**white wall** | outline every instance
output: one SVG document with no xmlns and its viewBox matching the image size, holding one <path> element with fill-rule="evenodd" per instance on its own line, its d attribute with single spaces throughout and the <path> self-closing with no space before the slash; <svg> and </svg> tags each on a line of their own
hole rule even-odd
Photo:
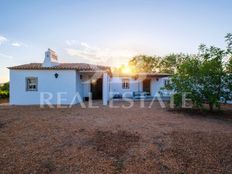
<svg viewBox="0 0 232 174">
<path fill-rule="evenodd" d="M 81 85 L 82 85 L 83 97 L 89 97 L 89 94 L 91 90 L 90 84 L 91 85 L 89 80 L 89 76 L 87 74 L 83 74 L 82 72 L 82 76 Z"/>
<path fill-rule="evenodd" d="M 110 90 L 109 90 L 111 94 L 110 97 L 110 98 L 112 97 L 112 93 L 118 93 L 122 94 L 122 95 L 126 93 L 128 97 L 132 97 L 133 96 L 133 92 L 140 91 L 142 90 L 142 86 L 140 81 L 139 83 L 139 81 L 129 77 L 112 77 L 110 80 Z M 125 79 L 129 79 L 130 82 L 129 89 L 123 89 L 122 86 L 122 80 Z"/>
<path fill-rule="evenodd" d="M 76 93 L 79 94 L 79 99 L 77 96 L 76 101 L 78 103 L 79 103 L 83 101 L 84 93 L 84 91 L 82 81 L 80 78 L 80 73 L 78 72 L 76 72 Z"/>
<path fill-rule="evenodd" d="M 27 105 L 40 104 L 40 93 L 43 92 L 48 92 L 52 93 L 53 97 L 51 100 L 52 105 L 53 104 L 57 104 L 57 93 L 59 92 L 63 92 L 66 94 L 61 95 L 67 99 L 66 101 L 62 101 L 62 104 L 69 104 L 72 102 L 73 98 L 74 97 L 77 90 L 80 90 L 80 87 L 77 85 L 78 81 L 77 74 L 75 70 L 10 70 L 10 104 L 15 105 Z M 38 79 L 38 91 L 26 91 L 26 77 L 37 77 Z M 56 79 L 54 75 L 56 73 L 60 74 L 59 75 Z"/>
<path fill-rule="evenodd" d="M 155 97 L 158 96 L 159 96 L 159 94 L 160 88 L 164 87 L 165 83 L 165 80 L 170 80 L 170 77 L 164 77 L 162 78 L 152 78 L 151 83 L 151 95 Z M 169 91 L 165 90 L 164 90 L 167 94 Z M 156 80 L 158 79 L 158 81 Z"/>
<path fill-rule="evenodd" d="M 110 78 L 108 74 L 106 73 L 103 74 L 103 79 L 102 92 L 103 96 L 102 97 L 103 101 L 103 105 L 107 105 L 109 100 L 110 95 L 109 94 L 109 82 Z"/>
<path fill-rule="evenodd" d="M 126 92 L 130 93 L 132 95 L 128 97 L 130 97 L 132 96 L 134 91 L 143 91 L 143 85 L 142 83 L 143 79 L 139 80 L 140 79 L 136 80 L 132 78 L 124 77 L 112 77 L 110 81 L 110 92 L 112 93 L 118 92 L 116 93 L 124 94 Z M 151 78 L 151 95 L 154 96 L 158 96 L 161 87 L 164 87 L 164 81 L 170 79 L 170 77 L 157 78 L 155 77 L 153 78 Z M 124 79 L 130 79 L 130 88 L 128 89 L 123 89 L 122 86 L 122 79 L 126 78 Z M 166 91 L 167 93 L 169 92 L 167 91 Z M 112 97 L 112 96 L 113 95 L 109 96 Z M 158 78 L 158 82 L 157 80 Z"/>
<path fill-rule="evenodd" d="M 61 92 L 64 100 L 59 104 L 70 104 L 75 96 L 77 91 L 81 98 L 88 97 L 90 90 L 90 83 L 83 83 L 89 78 L 86 74 L 82 74 L 82 79 L 80 79 L 80 74 L 74 70 L 10 70 L 10 104 L 15 105 L 29 105 L 40 104 L 40 97 L 41 92 L 50 92 L 54 97 L 49 101 L 53 104 L 57 104 L 58 100 L 57 99 L 57 94 Z M 143 91 L 142 83 L 141 80 L 128 77 L 113 77 L 106 80 L 110 83 L 108 87 L 111 95 L 109 96 L 111 99 L 113 93 L 127 94 L 126 97 L 132 97 L 134 92 L 139 91 Z M 155 77 L 151 79 L 151 96 L 158 96 L 160 88 L 164 86 L 164 80 L 171 79 L 168 77 L 163 78 L 159 78 L 158 82 Z M 26 77 L 38 77 L 38 91 L 26 91 Z M 130 85 L 129 89 L 122 89 L 122 79 L 129 79 Z M 55 72 L 59 74 L 58 78 L 54 77 Z M 74 102 L 75 103 L 81 102 L 76 99 Z"/>
</svg>

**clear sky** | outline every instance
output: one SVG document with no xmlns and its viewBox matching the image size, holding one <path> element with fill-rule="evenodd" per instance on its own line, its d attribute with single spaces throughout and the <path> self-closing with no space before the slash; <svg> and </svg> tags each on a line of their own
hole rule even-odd
<svg viewBox="0 0 232 174">
<path fill-rule="evenodd" d="M 127 62 L 129 58 L 137 54 L 162 55 L 181 52 L 186 53 L 196 53 L 199 43 L 204 43 L 224 47 L 224 37 L 228 32 L 232 32 L 232 0 L 30 0 L 0 0 L 0 82 L 8 81 L 8 71 L 6 67 L 27 63 L 38 62 L 42 62 L 44 57 L 44 53 L 47 48 L 51 48 L 57 51 L 60 62 L 82 62 L 93 63 L 117 66 Z"/>
</svg>

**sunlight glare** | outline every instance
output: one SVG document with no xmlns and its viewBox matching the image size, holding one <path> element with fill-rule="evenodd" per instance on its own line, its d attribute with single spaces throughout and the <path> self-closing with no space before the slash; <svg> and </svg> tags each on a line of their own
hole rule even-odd
<svg viewBox="0 0 232 174">
<path fill-rule="evenodd" d="M 126 74 L 131 74 L 132 72 L 132 71 L 131 67 L 127 66 L 125 66 L 124 68 L 123 66 L 122 72 Z"/>
</svg>

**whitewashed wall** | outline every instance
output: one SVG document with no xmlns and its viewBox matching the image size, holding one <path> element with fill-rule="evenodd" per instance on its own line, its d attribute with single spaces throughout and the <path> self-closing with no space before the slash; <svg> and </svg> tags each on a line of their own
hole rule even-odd
<svg viewBox="0 0 232 174">
<path fill-rule="evenodd" d="M 103 74 L 103 79 L 102 92 L 103 96 L 102 97 L 103 101 L 103 105 L 107 105 L 110 97 L 109 91 L 110 93 L 109 88 L 109 84 L 110 78 L 108 74 L 106 73 Z"/>
<path fill-rule="evenodd" d="M 41 92 L 47 92 L 51 93 L 53 97 L 50 101 L 53 104 L 62 104 L 79 103 L 83 97 L 88 97 L 90 90 L 90 83 L 83 83 L 89 78 L 86 74 L 82 74 L 82 79 L 80 79 L 80 74 L 74 70 L 10 70 L 10 104 L 15 105 L 36 105 L 40 104 L 40 100 Z M 134 92 L 139 91 L 143 91 L 143 88 L 141 80 L 128 77 L 113 77 L 108 79 L 109 85 L 105 85 L 109 90 L 110 94 L 109 97 L 111 98 L 113 93 L 118 92 L 116 93 L 124 94 L 128 97 L 132 97 Z M 158 82 L 156 77 L 151 80 L 151 96 L 157 96 L 160 88 L 164 86 L 164 80 L 171 79 L 168 77 L 163 78 L 159 78 Z M 26 91 L 26 77 L 38 77 L 38 91 Z M 130 85 L 129 89 L 122 89 L 122 79 L 129 79 Z M 57 94 L 61 92 L 62 94 L 62 99 L 61 103 L 58 102 L 58 98 Z M 73 99 L 75 98 L 77 91 L 80 96 L 79 98 Z M 58 78 L 54 77 L 55 72 L 59 74 Z"/>
<path fill-rule="evenodd" d="M 91 90 L 90 84 L 88 80 L 89 80 L 89 76 L 83 73 L 82 72 L 82 77 L 81 84 L 83 93 L 83 97 L 89 97 L 89 94 Z"/>
<path fill-rule="evenodd" d="M 140 91 L 142 90 L 142 86 L 141 82 L 132 78 L 128 77 L 112 77 L 110 80 L 110 84 L 109 86 L 110 90 L 109 90 L 111 94 L 110 97 L 111 98 L 112 98 L 112 94 L 115 93 L 126 94 L 126 96 L 131 97 L 133 96 L 133 92 L 136 91 Z M 129 84 L 129 89 L 123 89 L 122 86 L 123 79 L 129 79 L 130 85 Z"/>
<path fill-rule="evenodd" d="M 112 93 L 117 93 L 124 94 L 126 91 L 126 93 L 130 93 L 129 97 L 132 97 L 133 93 L 134 92 L 139 91 L 143 91 L 143 85 L 141 80 L 136 80 L 132 78 L 124 77 L 112 77 L 110 81 L 110 88 L 111 96 L 109 97 L 112 97 Z M 162 77 L 164 78 L 151 78 L 151 95 L 156 97 L 157 96 L 159 95 L 160 88 L 164 87 L 164 81 L 170 79 L 170 77 Z M 122 86 L 122 80 L 124 79 L 129 79 L 130 81 L 130 88 L 128 89 L 123 89 Z M 166 91 L 167 93 L 169 92 L 167 91 Z M 158 81 L 156 80 L 158 79 Z"/>
<path fill-rule="evenodd" d="M 76 98 L 76 103 L 80 103 L 82 100 L 83 102 L 84 92 L 82 81 L 80 77 L 80 73 L 78 72 L 76 72 L 76 93 L 79 94 L 79 97 Z"/>
<path fill-rule="evenodd" d="M 53 97 L 51 100 L 52 105 L 53 104 L 57 104 L 57 94 L 58 92 L 62 92 L 66 93 L 61 96 L 67 99 L 63 101 L 62 100 L 62 104 L 69 104 L 73 101 L 73 96 L 75 96 L 77 90 L 80 90 L 80 85 L 76 85 L 79 83 L 79 78 L 77 78 L 77 74 L 75 70 L 10 70 L 10 104 L 15 105 L 27 105 L 40 104 L 40 93 L 43 92 L 48 92 L 52 93 Z M 26 91 L 26 78 L 28 77 L 37 77 L 38 79 L 38 91 Z M 54 75 L 56 73 L 60 74 L 59 75 L 56 79 Z"/>
<path fill-rule="evenodd" d="M 162 87 L 164 87 L 165 83 L 165 80 L 170 80 L 170 77 L 164 77 L 162 78 L 152 78 L 151 83 L 151 95 L 155 97 L 159 96 L 159 92 Z M 163 91 L 168 94 L 170 91 L 166 90 Z"/>
</svg>

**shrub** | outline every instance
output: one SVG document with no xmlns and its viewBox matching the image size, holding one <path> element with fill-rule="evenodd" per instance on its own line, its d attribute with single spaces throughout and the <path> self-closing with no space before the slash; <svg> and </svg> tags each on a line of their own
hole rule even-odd
<svg viewBox="0 0 232 174">
<path fill-rule="evenodd" d="M 0 91 L 0 99 L 9 98 L 9 91 Z"/>
<path fill-rule="evenodd" d="M 8 98 L 9 96 L 9 83 L 6 83 L 1 86 L 0 87 L 0 99 L 4 98 Z"/>
</svg>

